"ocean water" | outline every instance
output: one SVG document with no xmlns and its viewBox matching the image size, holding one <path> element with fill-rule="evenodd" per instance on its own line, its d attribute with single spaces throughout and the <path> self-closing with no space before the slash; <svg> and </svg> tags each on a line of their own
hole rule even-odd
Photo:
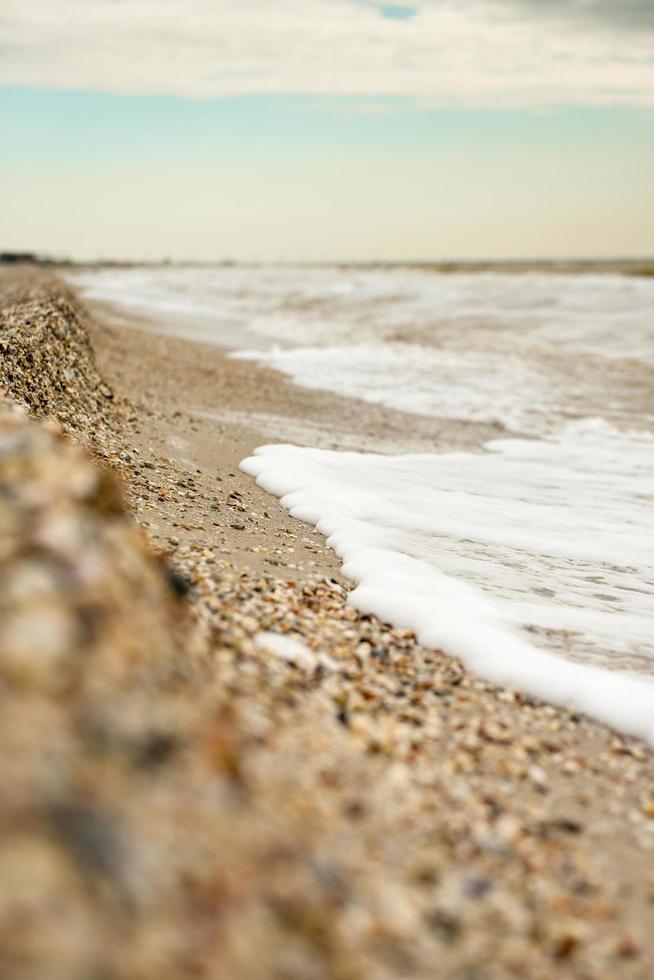
<svg viewBox="0 0 654 980">
<path fill-rule="evenodd" d="M 411 269 L 265 268 L 115 270 L 76 277 L 86 294 L 163 321 L 165 329 L 215 342 L 288 376 L 289 382 L 406 412 L 408 437 L 416 414 L 444 422 L 493 423 L 504 435 L 471 451 L 379 455 L 280 445 L 264 447 L 241 465 L 297 517 L 318 526 L 344 561 L 344 573 L 358 584 L 350 600 L 359 608 L 417 632 L 422 641 L 458 656 L 485 677 L 588 712 L 620 729 L 654 741 L 654 280 L 617 275 L 530 273 L 442 273 Z"/>
</svg>

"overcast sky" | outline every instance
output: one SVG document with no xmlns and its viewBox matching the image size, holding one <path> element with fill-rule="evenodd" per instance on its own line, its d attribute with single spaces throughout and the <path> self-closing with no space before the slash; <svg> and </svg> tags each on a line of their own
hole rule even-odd
<svg viewBox="0 0 654 980">
<path fill-rule="evenodd" d="M 418 0 L 387 3 L 363 0 L 4 0 L 0 6 L 0 122 L 11 146 L 0 158 L 5 220 L 1 247 L 33 247 L 84 254 L 217 258 L 371 258 L 551 254 L 640 254 L 654 251 L 654 0 Z"/>
</svg>

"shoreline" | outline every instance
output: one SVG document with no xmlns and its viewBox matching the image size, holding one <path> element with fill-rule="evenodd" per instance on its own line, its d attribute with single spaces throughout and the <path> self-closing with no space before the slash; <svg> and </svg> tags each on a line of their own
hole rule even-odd
<svg viewBox="0 0 654 980">
<path fill-rule="evenodd" d="M 330 443 L 341 424 L 356 447 L 394 443 L 407 419 L 371 406 L 357 406 L 356 424 L 370 441 L 357 444 L 350 401 L 292 387 L 273 372 L 225 357 L 221 350 L 105 320 L 87 323 L 98 369 L 124 416 L 123 446 L 111 447 L 112 461 L 123 475 L 129 507 L 153 545 L 193 587 L 191 614 L 206 636 L 211 695 L 192 688 L 185 713 L 213 718 L 217 792 L 209 808 L 209 824 L 219 826 L 231 852 L 202 837 L 214 859 L 207 916 L 221 909 L 221 966 L 215 967 L 215 946 L 199 943 L 208 976 L 268 980 L 273 969 L 295 979 L 417 978 L 649 978 L 654 950 L 654 881 L 648 869 L 654 843 L 653 760 L 645 747 L 584 718 L 480 681 L 463 670 L 457 660 L 418 647 L 413 636 L 348 608 L 337 560 L 317 534 L 297 522 L 236 467 L 255 446 L 271 440 L 271 427 Z M 330 659 L 312 669 L 277 659 L 255 642 L 259 633 L 272 631 L 301 639 L 313 656 Z M 449 434 L 424 419 L 414 438 L 432 447 L 438 439 L 479 439 L 472 426 Z M 189 827 L 196 837 L 208 830 L 190 810 Z M 176 811 L 184 788 L 173 781 L 168 789 Z M 169 976 L 148 963 L 142 977 Z M 184 765 L 195 768 L 197 748 L 190 748 Z"/>
<path fill-rule="evenodd" d="M 135 504 L 139 518 L 159 546 L 170 545 L 170 537 L 192 542 L 194 529 L 215 535 L 236 564 L 250 563 L 252 570 L 276 567 L 253 552 L 249 538 L 261 539 L 258 545 L 271 548 L 277 529 L 300 543 L 295 560 L 279 558 L 295 575 L 318 568 L 326 574 L 340 576 L 340 563 L 319 533 L 290 517 L 275 498 L 259 488 L 251 478 L 240 471 L 239 464 L 259 446 L 269 442 L 286 442 L 332 449 L 389 453 L 432 451 L 436 445 L 453 449 L 479 450 L 487 440 L 504 433 L 498 426 L 462 422 L 444 422 L 322 392 L 298 388 L 277 371 L 230 357 L 227 349 L 157 331 L 155 321 L 127 317 L 122 310 L 115 317 L 109 304 L 89 305 L 98 323 L 90 329 L 98 364 L 111 385 L 126 396 L 138 392 L 138 408 L 147 422 L 134 431 L 134 444 L 141 458 L 140 500 Z M 194 496 L 181 496 L 171 481 L 171 458 L 198 482 Z M 220 502 L 234 511 L 235 520 L 220 520 Z M 176 508 L 180 506 L 190 519 L 175 520 Z M 314 550 L 307 552 L 301 539 L 309 537 Z M 235 493 L 243 499 L 229 503 L 229 493 Z M 409 441 L 406 436 L 407 422 L 412 432 Z M 166 514 L 163 524 L 157 517 Z"/>
</svg>

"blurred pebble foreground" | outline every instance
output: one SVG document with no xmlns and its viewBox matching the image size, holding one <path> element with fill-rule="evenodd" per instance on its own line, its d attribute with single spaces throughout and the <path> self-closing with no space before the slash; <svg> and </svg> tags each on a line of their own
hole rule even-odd
<svg viewBox="0 0 654 980">
<path fill-rule="evenodd" d="M 163 980 L 194 977 L 240 980 L 390 980 L 402 977 L 489 980 L 507 977 L 651 977 L 643 944 L 651 937 L 653 882 L 647 877 L 652 765 L 642 747 L 579 718 L 470 678 L 455 661 L 418 647 L 411 635 L 360 616 L 346 605 L 346 589 L 327 579 L 298 584 L 217 567 L 208 548 L 189 549 L 173 568 L 152 550 L 124 506 L 116 474 L 130 484 L 120 453 L 127 430 L 122 405 L 97 372 L 83 310 L 56 280 L 38 272 L 15 271 L 0 277 L 0 722 L 0 977 L 10 980 Z M 312 653 L 296 664 L 276 657 L 255 637 L 268 630 L 302 636 Z M 612 859 L 606 841 L 621 844 Z"/>
</svg>

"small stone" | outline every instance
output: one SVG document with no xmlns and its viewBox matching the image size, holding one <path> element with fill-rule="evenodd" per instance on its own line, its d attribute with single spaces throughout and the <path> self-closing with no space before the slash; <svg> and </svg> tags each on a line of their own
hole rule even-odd
<svg viewBox="0 0 654 980">
<path fill-rule="evenodd" d="M 622 958 L 637 958 L 640 952 L 639 947 L 631 935 L 625 934 L 618 939 L 615 946 L 615 951 L 616 955 Z"/>
</svg>

